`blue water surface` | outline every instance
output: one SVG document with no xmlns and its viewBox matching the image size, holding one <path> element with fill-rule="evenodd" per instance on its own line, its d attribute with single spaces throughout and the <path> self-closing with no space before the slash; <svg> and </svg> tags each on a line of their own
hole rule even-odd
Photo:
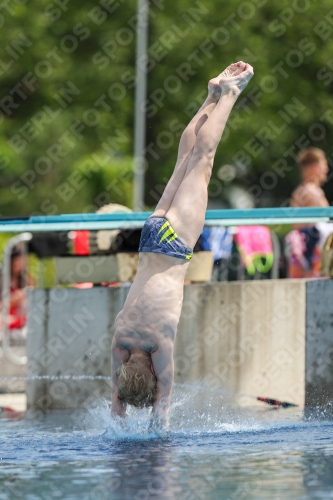
<svg viewBox="0 0 333 500">
<path fill-rule="evenodd" d="M 171 413 L 170 431 L 160 434 L 148 434 L 148 412 L 131 413 L 124 428 L 110 417 L 108 405 L 102 401 L 90 410 L 49 414 L 42 418 L 40 414 L 30 415 L 21 421 L 0 420 L 0 500 L 16 499 L 119 500 L 173 499 L 182 500 L 210 499 L 214 500 L 269 499 L 333 499 L 333 420 L 306 419 L 292 410 L 270 411 L 266 409 L 221 409 L 211 413 L 209 408 L 187 411 L 186 405 L 175 405 Z"/>
</svg>

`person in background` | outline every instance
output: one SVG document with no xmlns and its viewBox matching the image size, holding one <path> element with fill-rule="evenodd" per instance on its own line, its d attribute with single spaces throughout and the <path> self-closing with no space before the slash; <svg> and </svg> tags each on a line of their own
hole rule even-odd
<svg viewBox="0 0 333 500">
<path fill-rule="evenodd" d="M 301 183 L 292 194 L 290 204 L 291 207 L 325 207 L 330 205 L 321 187 L 326 181 L 329 170 L 325 153 L 320 148 L 309 148 L 299 152 L 298 157 L 298 162 L 302 179 Z"/>
<path fill-rule="evenodd" d="M 312 278 L 320 276 L 320 266 L 321 250 L 329 233 L 333 232 L 333 228 L 331 224 L 323 223 L 314 224 L 304 224 L 295 226 L 295 229 L 287 235 L 285 239 L 286 249 L 286 254 L 288 262 L 288 278 Z M 290 202 L 290 207 L 328 207 L 329 203 L 321 186 L 326 182 L 329 169 L 324 151 L 318 148 L 309 148 L 299 152 L 298 157 L 298 162 L 301 174 L 302 180 L 301 184 L 296 188 L 292 194 Z"/>
<path fill-rule="evenodd" d="M 26 271 L 26 256 L 19 245 L 14 248 L 11 257 L 10 295 L 10 301 L 9 310 L 8 325 L 11 334 L 18 330 L 22 331 L 26 324 L 27 314 L 27 299 L 25 287 L 28 286 L 34 286 L 34 280 Z M 1 326 L 1 319 L 0 321 L 0 328 Z"/>
</svg>

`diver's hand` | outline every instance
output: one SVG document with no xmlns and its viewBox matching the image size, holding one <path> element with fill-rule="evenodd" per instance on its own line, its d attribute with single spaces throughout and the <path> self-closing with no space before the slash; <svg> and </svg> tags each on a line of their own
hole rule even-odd
<svg viewBox="0 0 333 500">
<path fill-rule="evenodd" d="M 148 428 L 149 432 L 155 433 L 159 433 L 163 431 L 167 431 L 169 428 L 169 418 L 167 414 L 160 414 L 152 413 L 150 419 L 149 427 Z"/>
</svg>

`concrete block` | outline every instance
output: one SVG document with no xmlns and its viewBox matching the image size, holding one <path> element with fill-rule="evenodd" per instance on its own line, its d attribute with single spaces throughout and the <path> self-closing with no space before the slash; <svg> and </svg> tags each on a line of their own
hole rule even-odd
<svg viewBox="0 0 333 500">
<path fill-rule="evenodd" d="M 206 385 L 245 394 L 283 399 L 303 405 L 305 396 L 305 282 L 301 280 L 281 280 L 226 283 L 191 284 L 185 286 L 183 307 L 175 345 L 175 381 L 181 383 L 201 382 Z M 60 288 L 49 290 L 33 290 L 29 292 L 28 341 L 28 375 L 38 375 L 50 377 L 79 376 L 91 377 L 91 380 L 40 380 L 29 382 L 28 389 L 28 409 L 74 409 L 90 406 L 91 402 L 102 397 L 111 398 L 109 381 L 98 380 L 93 377 L 110 377 L 110 351 L 116 314 L 121 310 L 129 289 L 128 287 L 106 288 L 95 287 L 90 289 Z M 238 396 L 237 404 L 252 405 L 256 400 Z"/>
<path fill-rule="evenodd" d="M 289 281 L 285 280 L 273 281 L 264 281 L 223 283 L 186 286 L 184 301 L 175 351 L 175 366 L 176 380 L 183 383 L 201 380 L 207 385 L 217 386 L 228 390 L 251 395 L 269 397 L 290 401 L 302 405 L 305 399 L 304 384 L 305 362 L 305 282 L 301 280 Z M 248 398 L 239 398 L 238 403 L 246 405 L 254 403 Z"/>
<path fill-rule="evenodd" d="M 3 348 L 0 342 L 0 393 L 4 391 L 8 391 L 16 393 L 24 391 L 26 386 L 24 378 L 26 374 L 26 367 L 23 365 L 17 365 L 11 362 L 6 356 Z M 18 345 L 13 345 L 12 349 L 15 354 L 19 356 L 26 356 L 26 349 L 24 341 L 20 341 Z"/>
<path fill-rule="evenodd" d="M 97 284 L 104 282 L 133 282 L 136 274 L 139 261 L 139 253 L 118 253 L 114 255 L 88 256 L 81 256 L 59 257 L 55 258 L 56 277 L 58 284 L 72 284 L 86 282 L 91 282 Z M 185 279 L 197 282 L 209 281 L 212 275 L 214 260 L 213 253 L 208 251 L 194 253 L 189 266 Z"/>
<path fill-rule="evenodd" d="M 333 280 L 314 280 L 307 282 L 306 287 L 306 396 L 306 406 L 313 407 L 317 405 L 324 406 L 333 402 Z"/>
<path fill-rule="evenodd" d="M 103 255 L 101 256 L 80 256 L 60 257 L 54 258 L 56 273 L 56 279 L 59 284 L 72 284 L 86 282 L 92 282 L 98 284 L 104 282 L 113 282 L 120 281 L 119 270 L 119 259 L 117 255 Z"/>
<path fill-rule="evenodd" d="M 41 380 L 27 381 L 27 403 L 29 409 L 70 409 L 82 407 L 87 400 L 110 396 L 110 380 L 99 380 L 95 377 L 110 377 L 110 358 L 114 321 L 126 298 L 128 287 L 121 287 L 114 289 L 97 287 L 84 290 L 72 288 L 57 288 L 49 290 L 33 290 L 29 292 L 28 305 L 28 339 L 27 348 L 28 362 L 27 373 L 29 377 L 41 376 Z M 71 376 L 77 377 L 84 376 L 86 380 L 70 380 Z M 69 380 L 56 380 L 67 376 Z"/>
<path fill-rule="evenodd" d="M 214 256 L 212 252 L 208 251 L 194 252 L 191 261 L 184 279 L 194 282 L 206 282 L 210 280 L 212 276 L 213 269 L 214 263 Z"/>
</svg>

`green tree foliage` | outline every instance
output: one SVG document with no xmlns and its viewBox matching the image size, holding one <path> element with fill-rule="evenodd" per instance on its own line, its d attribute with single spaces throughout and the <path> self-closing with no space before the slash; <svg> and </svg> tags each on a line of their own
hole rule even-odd
<svg viewBox="0 0 333 500">
<path fill-rule="evenodd" d="M 238 197 L 238 204 L 246 206 L 244 195 L 235 188 L 241 187 L 249 192 L 258 207 L 284 204 L 299 179 L 294 156 L 306 143 L 323 148 L 331 161 L 333 151 L 331 98 L 333 75 L 333 14 L 330 0 L 282 0 L 278 2 L 259 0 L 226 2 L 190 0 L 171 2 L 152 0 L 150 4 L 147 109 L 147 142 L 146 205 L 153 207 L 174 167 L 180 133 L 205 97 L 207 81 L 235 60 L 245 60 L 255 67 L 255 76 L 235 107 L 217 153 L 210 191 L 211 203 L 230 205 Z M 132 166 L 135 71 L 136 1 L 111 0 L 72 2 L 64 0 L 9 0 L 2 4 L 0 15 L 1 46 L 0 53 L 1 104 L 0 109 L 0 135 L 1 211 L 2 215 L 38 213 L 46 214 L 93 211 L 110 200 L 132 206 Z M 327 183 L 327 195 L 332 198 L 332 183 Z"/>
</svg>

